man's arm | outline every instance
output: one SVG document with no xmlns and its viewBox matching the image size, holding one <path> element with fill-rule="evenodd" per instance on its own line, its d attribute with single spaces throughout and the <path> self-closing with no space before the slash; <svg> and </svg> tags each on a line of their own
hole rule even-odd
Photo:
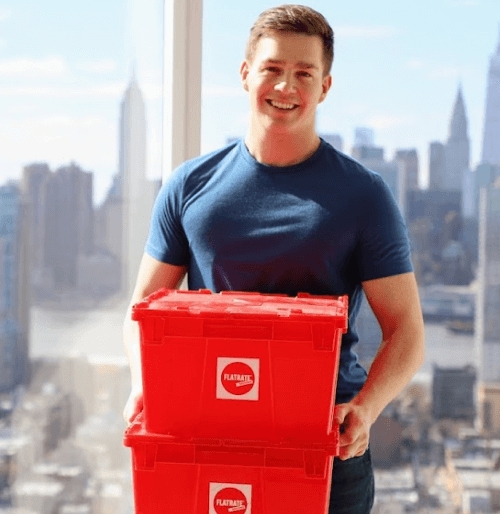
<svg viewBox="0 0 500 514">
<path fill-rule="evenodd" d="M 138 323 L 131 319 L 132 308 L 134 304 L 140 301 L 145 297 L 163 287 L 174 289 L 179 287 L 186 273 L 186 267 L 163 263 L 144 253 L 142 258 L 134 291 L 125 317 L 123 329 L 123 339 L 130 366 L 132 390 L 123 413 L 124 419 L 128 424 L 142 409 L 142 372 L 140 354 L 140 335 Z"/>
<path fill-rule="evenodd" d="M 382 342 L 368 374 L 367 380 L 358 395 L 350 402 L 336 406 L 335 419 L 344 426 L 345 430 L 340 439 L 340 458 L 344 460 L 364 453 L 368 444 L 370 428 L 382 411 L 405 387 L 423 363 L 424 357 L 424 328 L 417 286 L 414 273 L 407 273 L 399 275 L 363 282 L 363 288 L 369 303 L 382 329 Z"/>
</svg>

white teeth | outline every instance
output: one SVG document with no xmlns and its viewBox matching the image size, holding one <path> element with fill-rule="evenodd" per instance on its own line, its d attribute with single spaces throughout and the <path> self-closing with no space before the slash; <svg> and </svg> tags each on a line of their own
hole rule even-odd
<svg viewBox="0 0 500 514">
<path fill-rule="evenodd" d="M 293 104 L 289 104 L 273 101 L 271 101 L 271 104 L 275 107 L 282 109 L 286 109 L 289 110 L 294 108 L 296 106 Z"/>
</svg>

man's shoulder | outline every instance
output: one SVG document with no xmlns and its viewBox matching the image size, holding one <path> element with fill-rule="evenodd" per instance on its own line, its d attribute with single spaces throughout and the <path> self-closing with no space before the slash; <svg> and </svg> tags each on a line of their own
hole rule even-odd
<svg viewBox="0 0 500 514">
<path fill-rule="evenodd" d="M 204 170 L 217 167 L 222 162 L 231 154 L 236 155 L 240 152 L 239 147 L 242 141 L 238 139 L 231 142 L 222 147 L 203 154 L 185 161 L 179 168 L 183 173 L 188 174 L 195 172 L 198 170 Z"/>
<path fill-rule="evenodd" d="M 381 180 L 381 176 L 376 172 L 370 169 L 350 156 L 336 149 L 326 141 L 322 141 L 327 158 L 334 161 L 336 167 L 344 171 L 349 179 L 362 180 L 366 180 L 367 183 L 376 182 Z"/>
</svg>

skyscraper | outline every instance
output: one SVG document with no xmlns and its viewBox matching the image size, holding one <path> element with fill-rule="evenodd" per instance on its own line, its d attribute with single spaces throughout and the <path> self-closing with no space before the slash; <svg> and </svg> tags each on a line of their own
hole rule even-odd
<svg viewBox="0 0 500 514">
<path fill-rule="evenodd" d="M 30 229 L 30 251 L 32 271 L 38 275 L 40 274 L 43 267 L 43 258 L 44 224 L 44 196 L 43 192 L 46 184 L 52 174 L 47 163 L 33 163 L 23 168 L 21 184 L 22 192 L 28 203 L 30 213 L 29 217 Z"/>
<path fill-rule="evenodd" d="M 395 160 L 398 163 L 406 191 L 410 191 L 419 190 L 419 161 L 418 154 L 416 149 L 402 149 L 396 151 Z"/>
<path fill-rule="evenodd" d="M 484 364 L 482 376 L 483 381 L 500 381 L 500 317 L 498 313 L 500 302 L 500 248 L 499 244 L 500 238 L 500 166 L 492 169 L 491 182 L 485 187 L 481 187 L 480 202 L 480 223 L 478 284 L 479 283 L 477 314 L 476 346 Z"/>
<path fill-rule="evenodd" d="M 389 187 L 401 211 L 404 212 L 404 203 L 402 183 L 401 182 L 397 163 L 393 161 L 388 162 L 383 158 L 384 152 L 383 148 L 373 147 L 375 148 L 364 147 L 355 149 L 358 150 L 354 153 L 353 157 L 366 167 L 380 175 Z"/>
<path fill-rule="evenodd" d="M 492 164 L 500 164 L 500 68 L 500 29 L 499 31 L 499 38 L 496 53 L 491 56 L 488 77 L 485 115 L 482 154 L 482 162 Z"/>
<path fill-rule="evenodd" d="M 449 136 L 445 149 L 445 173 L 443 179 L 442 189 L 449 191 L 462 191 L 463 181 L 464 174 L 469 170 L 470 152 L 470 144 L 468 134 L 468 124 L 461 86 L 459 86 L 456 98 L 450 123 Z"/>
<path fill-rule="evenodd" d="M 119 194 L 122 200 L 122 256 L 122 291 L 128 298 L 131 294 L 144 249 L 145 242 L 147 237 L 152 208 L 157 186 L 146 179 L 146 122 L 145 105 L 142 93 L 134 76 L 126 92 L 121 104 L 119 153 Z"/>
<path fill-rule="evenodd" d="M 29 241 L 27 207 L 17 183 L 9 183 L 0 187 L 0 392 L 11 392 L 17 385 L 27 382 L 29 371 L 30 286 L 29 273 L 30 262 L 28 245 Z"/>
<path fill-rule="evenodd" d="M 438 141 L 430 142 L 429 149 L 429 189 L 434 190 L 442 190 L 444 181 L 445 171 L 445 145 Z"/>
<path fill-rule="evenodd" d="M 121 262 L 122 248 L 123 245 L 122 240 L 122 202 L 119 190 L 119 176 L 115 174 L 113 181 L 103 202 L 96 208 L 94 216 L 94 241 L 97 251 L 109 253 L 115 257 Z"/>
<path fill-rule="evenodd" d="M 343 141 L 342 137 L 338 134 L 324 133 L 320 133 L 319 136 L 331 145 L 337 150 L 341 152 L 343 151 Z"/>
<path fill-rule="evenodd" d="M 91 255 L 93 248 L 93 174 L 82 170 L 79 166 L 73 163 L 68 166 L 61 167 L 54 172 L 45 185 L 44 198 L 45 212 L 44 265 L 51 273 L 54 289 L 61 291 L 75 289 L 78 282 L 78 255 Z"/>
<path fill-rule="evenodd" d="M 370 147 L 374 147 L 374 132 L 372 128 L 366 127 L 356 127 L 355 132 L 354 147 L 366 146 Z"/>
</svg>

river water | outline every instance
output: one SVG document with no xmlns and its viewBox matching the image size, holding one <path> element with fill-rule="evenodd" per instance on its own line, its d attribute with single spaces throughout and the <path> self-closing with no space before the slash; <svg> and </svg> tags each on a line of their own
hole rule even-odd
<svg viewBox="0 0 500 514">
<path fill-rule="evenodd" d="M 56 310 L 34 307 L 31 311 L 31 327 L 30 354 L 31 358 L 46 357 L 54 358 L 72 356 L 95 356 L 120 359 L 126 357 L 122 341 L 122 326 L 127 306 L 124 301 L 123 304 L 82 311 Z"/>
<path fill-rule="evenodd" d="M 36 307 L 32 308 L 31 329 L 31 357 L 35 357 L 94 356 L 120 361 L 125 359 L 125 353 L 122 342 L 122 326 L 126 308 L 126 303 L 116 306 L 103 307 L 94 310 L 80 311 L 52 310 Z M 460 367 L 474 363 L 473 335 L 451 333 L 441 324 L 425 324 L 426 342 L 426 360 L 416 378 L 426 382 L 430 381 L 433 364 L 444 367 Z"/>
</svg>

